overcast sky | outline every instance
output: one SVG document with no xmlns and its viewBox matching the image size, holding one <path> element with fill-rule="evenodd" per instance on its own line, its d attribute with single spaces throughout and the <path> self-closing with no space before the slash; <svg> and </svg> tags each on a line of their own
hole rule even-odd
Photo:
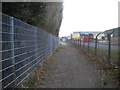
<svg viewBox="0 0 120 90">
<path fill-rule="evenodd" d="M 69 36 L 70 34 L 71 33 L 75 31 L 104 31 L 110 29 L 119 27 L 118 26 L 118 3 L 120 0 L 64 0 L 64 5 L 63 16 L 63 20 L 61 26 L 59 35 L 60 37 L 63 36 Z"/>
</svg>

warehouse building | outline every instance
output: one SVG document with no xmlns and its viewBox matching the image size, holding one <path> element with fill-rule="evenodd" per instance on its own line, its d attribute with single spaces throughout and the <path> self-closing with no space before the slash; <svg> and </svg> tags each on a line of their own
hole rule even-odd
<svg viewBox="0 0 120 90">
<path fill-rule="evenodd" d="M 73 32 L 73 34 L 71 34 L 71 39 L 72 39 L 76 40 L 80 38 L 80 33 L 82 32 Z"/>
<path fill-rule="evenodd" d="M 114 41 L 120 40 L 120 26 L 119 28 L 109 29 L 111 30 L 107 30 L 104 32 L 105 34 L 106 39 L 108 35 L 109 34 L 113 32 L 113 34 L 111 34 L 111 40 L 116 40 Z"/>
<path fill-rule="evenodd" d="M 103 32 L 98 31 L 94 32 L 96 31 L 83 31 L 85 32 L 81 32 L 81 34 L 92 34 L 94 38 L 95 39 L 98 34 L 101 33 L 98 37 L 98 39 L 103 39 L 101 38 L 105 36 Z"/>
<path fill-rule="evenodd" d="M 103 32 L 99 32 L 91 31 L 83 31 L 81 32 L 73 32 L 73 34 L 71 34 L 71 38 L 75 40 L 79 39 L 81 36 L 88 35 L 93 35 L 94 38 L 96 38 L 97 34 L 101 33 L 98 37 L 98 39 L 101 39 L 105 36 Z"/>
</svg>

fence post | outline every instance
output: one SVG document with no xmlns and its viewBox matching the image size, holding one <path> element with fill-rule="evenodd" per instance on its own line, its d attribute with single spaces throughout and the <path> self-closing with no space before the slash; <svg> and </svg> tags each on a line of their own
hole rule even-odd
<svg viewBox="0 0 120 90">
<path fill-rule="evenodd" d="M 100 34 L 97 34 L 95 41 L 95 55 L 97 55 L 97 45 L 98 41 L 97 37 L 102 33 L 98 33 Z"/>
<path fill-rule="evenodd" d="M 79 44 L 79 38 L 78 40 L 78 46 Z"/>
<path fill-rule="evenodd" d="M 118 56 L 118 73 L 119 71 L 118 76 L 118 88 L 120 88 L 120 56 Z M 119 39 L 118 40 L 118 46 L 120 46 Z M 118 55 L 120 55 L 120 50 L 118 50 Z M 118 31 L 118 35 L 120 35 L 120 30 Z M 119 29 L 120 29 L 120 28 L 117 28 Z M 118 47 L 118 49 L 119 49 L 119 48 Z"/>
<path fill-rule="evenodd" d="M 15 64 L 15 60 L 14 55 L 15 57 L 14 48 L 14 22 L 13 17 L 10 18 L 11 26 L 11 42 L 12 40 L 11 46 L 12 52 L 11 50 L 12 63 L 14 66 L 13 67 L 14 79 L 15 80 L 16 79 L 16 75 Z M 16 82 L 14 81 L 13 85 L 12 83 L 13 86 L 11 87 L 15 87 L 16 86 Z"/>
<path fill-rule="evenodd" d="M 108 38 L 109 42 L 108 47 L 108 64 L 110 64 L 110 60 L 111 52 L 111 37 L 110 39 L 111 34 L 108 34 Z"/>
<path fill-rule="evenodd" d="M 89 51 L 89 46 L 90 38 L 88 36 L 88 53 Z"/>
<path fill-rule="evenodd" d="M 53 40 L 53 52 L 55 50 L 55 46 L 54 37 L 52 38 Z"/>
<path fill-rule="evenodd" d="M 2 14 L 0 12 L 0 23 L 2 23 Z M 2 90 L 2 80 L 0 83 L 0 90 Z M 0 41 L 2 41 L 2 33 L 0 33 Z M 0 53 L 0 61 L 2 61 L 2 53 Z M 0 44 L 0 51 L 2 51 L 2 44 Z M 0 70 L 2 70 L 2 63 L 0 63 Z M 0 81 L 2 78 L 2 71 L 0 74 Z M 3 8 L 1 6 L 3 5 L 0 3 L 0 7 Z M 2 28 L 2 24 L 0 24 L 0 27 Z M 2 29 L 1 30 L 0 28 L 0 32 L 2 32 Z"/>
<path fill-rule="evenodd" d="M 36 59 L 38 55 L 37 54 L 37 28 L 35 26 L 35 34 L 36 44 L 35 48 L 36 48 L 35 54 L 36 52 Z M 36 60 L 36 62 L 37 62 L 37 61 Z"/>
<path fill-rule="evenodd" d="M 111 34 L 115 31 L 112 31 L 109 35 L 108 33 L 108 38 L 109 42 L 108 47 L 108 63 L 110 66 L 111 62 Z"/>
<path fill-rule="evenodd" d="M 78 40 L 80 46 L 80 37 Z"/>
<path fill-rule="evenodd" d="M 81 45 L 81 37 L 80 39 L 80 47 Z"/>
<path fill-rule="evenodd" d="M 85 42 L 85 38 L 84 36 L 83 43 L 83 48 L 84 50 Z"/>
<path fill-rule="evenodd" d="M 84 41 L 82 42 L 83 44 L 83 50 L 84 48 Z"/>
</svg>

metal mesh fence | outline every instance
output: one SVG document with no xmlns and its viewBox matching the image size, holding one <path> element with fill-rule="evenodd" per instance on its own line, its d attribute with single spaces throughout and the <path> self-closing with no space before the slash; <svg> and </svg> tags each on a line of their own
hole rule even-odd
<svg viewBox="0 0 120 90">
<path fill-rule="evenodd" d="M 36 65 L 42 61 L 45 57 L 52 52 L 58 47 L 59 43 L 59 38 L 41 29 L 28 24 L 19 20 L 1 13 L 0 14 L 1 16 L 2 14 L 2 21 L 0 21 L 1 29 L 0 34 L 2 39 L 0 40 L 0 44 L 2 48 L 0 50 L 0 54 L 1 58 L 0 63 L 2 65 L 2 69 L 0 69 L 0 73 L 2 73 L 2 77 L 0 80 L 1 83 L 2 81 L 2 88 L 11 87 L 13 87 L 20 84 L 30 73 Z"/>
</svg>

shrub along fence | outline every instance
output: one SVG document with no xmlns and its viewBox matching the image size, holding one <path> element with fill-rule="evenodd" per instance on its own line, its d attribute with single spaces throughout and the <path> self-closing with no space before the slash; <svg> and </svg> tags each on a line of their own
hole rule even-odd
<svg viewBox="0 0 120 90">
<path fill-rule="evenodd" d="M 43 60 L 59 46 L 59 38 L 47 32 L 46 31 L 36 27 L 28 24 L 17 19 L 6 15 L 1 13 L 0 14 L 2 17 L 0 21 L 0 38 L 1 36 L 0 43 L 1 46 L 0 51 L 0 66 L 1 64 L 2 68 L 0 68 L 0 73 L 2 76 L 2 78 L 0 78 L 0 83 L 2 84 L 2 88 L 14 87 L 20 84 L 23 80 L 27 78 L 27 77 L 38 64 Z"/>
</svg>

